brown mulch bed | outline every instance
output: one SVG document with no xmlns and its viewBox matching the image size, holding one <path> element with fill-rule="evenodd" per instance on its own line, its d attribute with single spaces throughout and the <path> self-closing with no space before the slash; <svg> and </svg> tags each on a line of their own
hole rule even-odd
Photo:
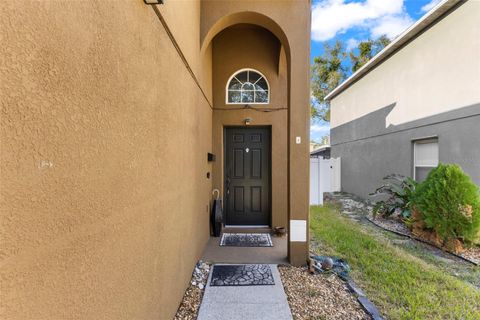
<svg viewBox="0 0 480 320">
<path fill-rule="evenodd" d="M 204 290 L 200 289 L 196 286 L 190 285 L 187 289 L 177 312 L 173 320 L 195 320 L 197 317 L 203 295 Z"/>
<path fill-rule="evenodd" d="M 465 251 L 460 254 L 461 256 L 470 260 L 480 265 L 480 247 L 473 247 L 465 250 Z"/>
<path fill-rule="evenodd" d="M 174 320 L 193 320 L 197 319 L 198 314 L 203 296 L 209 272 L 210 268 L 210 264 L 204 262 L 200 260 L 195 266 L 189 286 L 185 292 L 183 299 L 180 305 L 174 318 Z"/>
<path fill-rule="evenodd" d="M 369 214 L 368 219 L 375 224 L 387 230 L 397 232 L 410 237 L 414 239 L 419 240 L 425 241 L 429 243 L 434 246 L 439 247 L 434 243 L 432 243 L 423 239 L 419 239 L 417 236 L 413 234 L 409 228 L 401 221 L 397 219 L 393 218 L 388 219 L 381 216 L 374 217 Z M 459 253 L 455 253 L 455 254 L 468 260 L 478 265 L 480 264 L 480 247 L 473 247 L 469 248 L 465 248 L 465 250 Z M 439 249 L 446 250 L 441 248 Z"/>
<path fill-rule="evenodd" d="M 306 268 L 293 267 L 289 266 L 279 266 L 279 270 L 294 320 L 333 319 L 371 319 L 369 315 L 365 312 L 353 294 L 348 289 L 345 283 L 334 274 L 322 275 L 324 274 L 310 274 Z"/>
</svg>

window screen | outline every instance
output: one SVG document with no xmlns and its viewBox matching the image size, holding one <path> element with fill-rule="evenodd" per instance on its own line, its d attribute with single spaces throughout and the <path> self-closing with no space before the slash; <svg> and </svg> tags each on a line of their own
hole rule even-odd
<svg viewBox="0 0 480 320">
<path fill-rule="evenodd" d="M 425 180 L 429 172 L 438 165 L 439 161 L 439 155 L 438 138 L 432 139 L 426 139 L 414 141 L 414 177 L 416 181 L 421 181 Z"/>
</svg>

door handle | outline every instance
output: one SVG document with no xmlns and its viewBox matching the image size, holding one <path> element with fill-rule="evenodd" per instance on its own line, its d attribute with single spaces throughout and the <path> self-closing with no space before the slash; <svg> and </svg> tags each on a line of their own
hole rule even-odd
<svg viewBox="0 0 480 320">
<path fill-rule="evenodd" d="M 229 189 L 231 180 L 230 180 L 229 176 L 227 176 L 226 181 L 226 192 L 227 196 L 229 195 L 230 191 Z"/>
</svg>

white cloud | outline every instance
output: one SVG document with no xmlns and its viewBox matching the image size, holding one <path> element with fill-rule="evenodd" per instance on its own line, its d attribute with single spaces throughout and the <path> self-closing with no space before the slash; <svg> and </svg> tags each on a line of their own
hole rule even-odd
<svg viewBox="0 0 480 320">
<path fill-rule="evenodd" d="M 359 40 L 352 38 L 351 38 L 347 40 L 346 45 L 346 50 L 349 51 L 354 49 L 358 47 L 358 45 L 360 42 Z"/>
<path fill-rule="evenodd" d="M 330 129 L 330 127 L 329 125 L 325 125 L 313 124 L 310 127 L 310 131 L 313 133 L 328 133 Z"/>
<path fill-rule="evenodd" d="M 423 12 L 427 12 L 434 8 L 437 4 L 441 2 L 443 0 L 431 0 L 430 2 L 423 6 L 422 5 L 421 11 Z"/>
<path fill-rule="evenodd" d="M 316 41 L 325 41 L 334 38 L 338 33 L 342 33 L 352 28 L 363 28 L 369 30 L 373 37 L 373 31 L 378 32 L 385 31 L 389 37 L 394 37 L 400 33 L 407 24 L 413 22 L 406 11 L 403 4 L 404 0 L 366 0 L 359 2 L 346 2 L 346 0 L 322 0 L 313 6 L 312 13 L 312 39 Z"/>
<path fill-rule="evenodd" d="M 408 14 L 403 14 L 401 15 L 391 16 L 387 16 L 380 18 L 378 22 L 375 26 L 371 28 L 371 34 L 374 39 L 382 35 L 387 35 L 391 40 L 397 36 L 405 30 L 415 22 Z"/>
<path fill-rule="evenodd" d="M 311 141 L 315 141 L 319 142 L 325 136 L 331 135 L 330 134 L 330 128 L 329 124 L 323 123 L 324 122 L 320 123 L 312 123 L 310 127 L 310 137 Z"/>
</svg>

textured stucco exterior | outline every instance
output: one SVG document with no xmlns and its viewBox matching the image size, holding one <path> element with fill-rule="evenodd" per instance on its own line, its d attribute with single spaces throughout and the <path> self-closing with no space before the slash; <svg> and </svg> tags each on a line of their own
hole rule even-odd
<svg viewBox="0 0 480 320">
<path fill-rule="evenodd" d="M 1 216 L 0 249 L 1 269 L 0 319 L 170 319 L 174 314 L 186 287 L 196 260 L 200 257 L 209 236 L 208 211 L 212 188 L 219 178 L 212 163 L 207 162 L 207 153 L 219 149 L 217 113 L 212 110 L 216 90 L 214 61 L 215 31 L 231 13 L 258 12 L 275 22 L 267 26 L 282 45 L 288 43 L 290 47 L 283 58 L 288 66 L 278 77 L 278 88 L 288 93 L 277 94 L 275 102 L 288 107 L 287 111 L 252 116 L 258 123 L 271 124 L 279 140 L 275 149 L 272 170 L 274 177 L 285 186 L 277 190 L 281 198 L 276 203 L 281 219 L 308 219 L 308 55 L 310 3 L 293 1 L 274 2 L 224 1 L 167 1 L 165 5 L 156 6 L 184 57 L 179 54 L 153 8 L 140 1 L 5 1 L 0 8 L 0 24 L 2 43 L 0 50 L 1 98 L 0 212 Z M 308 253 L 306 241 L 289 244 L 290 262 L 304 263 Z M 247 111 L 240 111 L 220 120 L 226 123 L 241 123 Z M 301 136 L 305 144 L 294 145 L 295 136 Z M 249 16 L 234 22 L 253 23 Z M 212 179 L 207 179 L 207 172 L 213 172 Z M 297 19 L 286 18 L 293 13 Z"/>
<path fill-rule="evenodd" d="M 206 160 L 206 153 L 211 150 L 211 110 L 183 65 L 152 9 L 141 1 L 74 1 L 16 2 L 10 1 L 2 4 L 1 91 L 2 98 L 1 129 L 1 236 L 2 282 L 0 319 L 168 319 L 175 312 L 195 262 L 201 254 L 208 237 L 208 214 L 206 210 L 210 197 L 211 181 L 204 175 L 211 167 Z M 176 4 L 163 10 L 173 32 L 177 35 L 194 70 L 200 70 L 198 24 L 188 18 L 181 22 L 172 18 L 180 14 L 199 18 L 200 5 L 191 3 Z"/>
<path fill-rule="evenodd" d="M 366 197 L 380 185 L 383 177 L 394 172 L 409 176 L 413 175 L 413 141 L 427 137 L 438 137 L 439 161 L 446 163 L 458 163 L 472 178 L 476 183 L 480 185 L 480 147 L 478 140 L 480 133 L 480 62 L 480 28 L 477 20 L 480 15 L 480 1 L 467 1 L 454 9 L 390 57 L 336 96 L 331 100 L 332 116 L 331 140 L 333 157 L 341 157 L 341 178 L 342 190 Z"/>
</svg>

